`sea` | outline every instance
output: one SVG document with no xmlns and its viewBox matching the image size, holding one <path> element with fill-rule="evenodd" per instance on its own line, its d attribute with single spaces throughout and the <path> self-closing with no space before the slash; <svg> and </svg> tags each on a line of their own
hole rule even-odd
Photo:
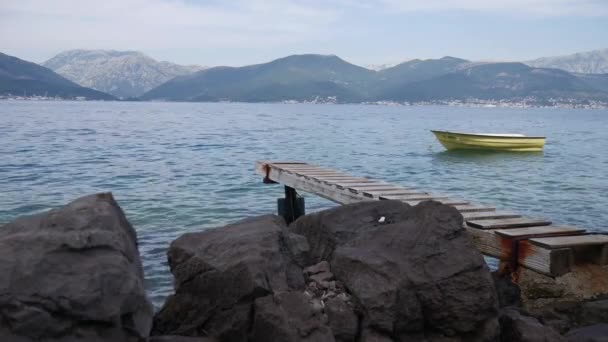
<svg viewBox="0 0 608 342">
<path fill-rule="evenodd" d="M 535 217 L 548 218 L 558 224 L 579 226 L 592 231 L 608 231 L 608 110 L 541 108 L 480 108 L 474 107 L 287 104 L 38 101 L 0 101 L 0 226 L 18 217 L 55 208 L 84 195 L 111 191 L 137 231 L 149 297 L 158 308 L 173 290 L 166 252 L 171 241 L 182 234 L 210 229 L 250 216 L 277 212 L 276 199 L 284 195 L 282 186 L 264 184 L 253 168 L 257 160 L 304 161 L 362 176 L 448 195 Z M 518 133 L 548 137 L 544 153 L 511 153 L 447 152 L 433 137 L 431 129 L 473 132 Z M 313 195 L 305 195 L 306 211 L 313 212 L 337 205 Z"/>
</svg>

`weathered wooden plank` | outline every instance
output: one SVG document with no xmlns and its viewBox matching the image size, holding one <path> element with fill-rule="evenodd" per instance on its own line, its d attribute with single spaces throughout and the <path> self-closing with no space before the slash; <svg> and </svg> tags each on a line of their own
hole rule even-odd
<svg viewBox="0 0 608 342">
<path fill-rule="evenodd" d="M 454 207 L 462 213 L 467 212 L 487 212 L 494 211 L 497 209 L 493 207 L 482 206 L 472 205 L 467 204 L 465 205 L 454 205 Z"/>
<path fill-rule="evenodd" d="M 514 241 L 516 241 L 518 254 L 517 263 L 522 266 L 544 274 L 554 276 L 561 275 L 568 272 L 573 262 L 572 254 L 570 249 L 556 249 L 552 250 L 540 246 L 530 245 L 527 240 L 516 240 L 502 237 L 496 233 L 496 230 L 486 230 L 469 227 L 465 225 L 465 227 L 477 248 L 482 254 L 494 257 L 506 262 L 513 262 Z M 512 231 L 528 228 L 516 228 Z"/>
<path fill-rule="evenodd" d="M 448 197 L 444 196 L 440 196 L 429 194 L 424 194 L 422 195 L 391 195 L 381 196 L 379 197 L 380 199 L 389 200 L 414 201 L 419 201 L 434 200 L 438 201 L 448 199 Z"/>
<path fill-rule="evenodd" d="M 371 188 L 382 187 L 383 189 L 386 187 L 396 188 L 401 189 L 409 189 L 401 186 L 388 183 L 378 182 L 371 182 L 371 181 L 367 183 L 361 183 L 347 184 L 349 187 L 368 190 L 366 189 Z"/>
<path fill-rule="evenodd" d="M 491 220 L 487 220 L 467 221 L 468 225 L 474 228 L 483 229 L 497 229 L 518 228 L 522 227 L 543 226 L 547 226 L 551 224 L 551 221 L 541 219 L 527 218 L 523 217 L 521 218 L 510 218 Z"/>
<path fill-rule="evenodd" d="M 569 235 L 574 235 L 579 234 L 585 232 L 585 229 L 580 229 L 580 228 L 564 226 L 557 226 L 551 225 L 549 226 L 541 226 L 522 228 L 507 229 L 503 230 L 500 229 L 495 231 L 496 234 L 502 237 L 509 238 L 529 238 L 550 236 Z"/>
<path fill-rule="evenodd" d="M 359 194 L 354 194 L 348 191 L 338 189 L 334 186 L 332 186 L 319 182 L 311 181 L 299 176 L 271 167 L 268 176 L 271 180 L 280 183 L 298 190 L 299 191 L 308 192 L 341 204 L 345 204 L 354 203 L 371 199 Z"/>
<path fill-rule="evenodd" d="M 287 171 L 301 175 L 308 176 L 334 176 L 353 177 L 350 175 L 333 171 L 311 171 L 291 170 L 285 170 Z"/>
<path fill-rule="evenodd" d="M 390 185 L 379 185 L 367 187 L 353 186 L 348 185 L 348 188 L 355 189 L 359 191 L 374 192 L 389 191 L 387 192 L 395 191 L 400 192 L 404 192 L 411 191 L 407 189 L 398 187 L 399 186 L 392 185 L 388 184 Z"/>
<path fill-rule="evenodd" d="M 587 235 L 563 236 L 536 238 L 530 239 L 530 244 L 536 246 L 547 248 L 553 250 L 565 248 L 570 248 L 572 251 L 574 263 L 593 263 L 603 265 L 608 264 L 608 235 L 596 234 L 589 234 Z"/>
<path fill-rule="evenodd" d="M 518 264 L 540 273 L 555 277 L 570 272 L 571 268 L 574 263 L 574 259 L 572 250 L 568 248 L 556 249 L 549 249 L 539 246 L 531 244 L 528 240 L 518 241 L 518 253 L 517 262 Z"/>
<path fill-rule="evenodd" d="M 443 204 L 451 206 L 460 205 L 465 205 L 469 204 L 469 202 L 465 200 L 446 198 L 441 198 L 437 199 L 433 199 L 433 201 L 439 202 Z M 408 204 L 414 206 L 422 202 L 428 201 L 428 199 L 424 200 L 402 200 L 403 202 Z M 381 197 L 380 197 L 380 199 L 385 199 Z"/>
<path fill-rule="evenodd" d="M 576 247 L 580 246 L 599 245 L 604 245 L 608 244 L 608 235 L 598 234 L 591 234 L 587 235 L 564 236 L 556 237 L 551 237 L 535 238 L 530 240 L 531 243 L 539 245 L 544 247 L 553 249 L 555 248 Z"/>
<path fill-rule="evenodd" d="M 491 220 L 498 219 L 513 218 L 517 218 L 522 217 L 521 215 L 509 212 L 497 211 L 491 211 L 489 212 L 461 212 L 462 216 L 466 221 L 473 220 L 475 221 L 480 220 Z"/>
<path fill-rule="evenodd" d="M 366 190 L 362 191 L 364 195 L 370 197 L 370 196 L 378 199 L 383 198 L 385 197 L 383 196 L 391 196 L 395 195 L 399 196 L 403 195 L 404 196 L 425 196 L 430 194 L 423 192 L 422 192 L 415 190 L 409 190 L 406 189 L 402 190 L 386 190 L 384 191 L 380 190 L 374 191 L 370 191 Z"/>
</svg>

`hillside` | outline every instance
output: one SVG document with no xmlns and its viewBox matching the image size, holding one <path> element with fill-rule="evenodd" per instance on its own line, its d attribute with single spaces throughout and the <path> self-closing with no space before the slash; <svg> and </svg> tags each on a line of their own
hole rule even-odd
<svg viewBox="0 0 608 342">
<path fill-rule="evenodd" d="M 3 95 L 29 96 L 34 95 L 54 97 L 69 98 L 84 97 L 88 99 L 111 100 L 115 98 L 108 94 L 91 89 L 83 87 L 70 81 L 50 70 L 37 64 L 25 61 L 15 57 L 0 53 L 0 94 Z"/>
<path fill-rule="evenodd" d="M 335 56 L 307 55 L 297 55 L 283 58 L 267 63 L 237 68 L 229 67 L 218 67 L 205 70 L 186 76 L 176 78 L 146 93 L 142 98 L 147 100 L 188 101 L 229 101 L 252 102 L 309 101 L 327 101 L 349 103 L 383 101 L 406 102 L 441 101 L 477 99 L 519 101 L 523 100 L 542 103 L 559 101 L 563 102 L 608 101 L 608 77 L 601 75 L 575 74 L 558 69 L 534 68 L 521 63 L 475 63 L 452 57 L 424 60 L 412 60 L 378 72 L 353 65 Z"/>
<path fill-rule="evenodd" d="M 598 74 L 608 73 L 608 49 L 603 49 L 587 52 L 583 52 L 570 55 L 550 57 L 545 57 L 525 62 L 526 64 L 534 67 L 555 68 L 575 73 Z"/>
<path fill-rule="evenodd" d="M 608 94 L 601 87 L 602 81 L 587 80 L 562 70 L 555 69 L 533 68 L 521 63 L 477 63 L 461 69 L 426 80 L 407 84 L 387 90 L 381 98 L 386 100 L 411 102 L 453 99 L 463 100 L 469 98 L 504 100 L 519 100 L 532 97 L 540 101 L 544 101 L 554 98 L 585 100 L 608 100 Z"/>
<path fill-rule="evenodd" d="M 141 99 L 154 100 L 187 101 L 222 101 L 269 102 L 289 100 L 306 101 L 336 97 L 336 102 L 357 102 L 368 97 L 368 85 L 376 78 L 376 72 L 349 63 L 335 56 L 311 55 L 293 55 L 267 63 L 242 67 L 218 67 L 200 71 L 191 75 L 176 78 L 154 89 L 143 95 Z"/>
<path fill-rule="evenodd" d="M 199 66 L 183 66 L 167 62 L 159 62 L 139 52 L 131 51 L 96 50 L 70 50 L 59 54 L 45 62 L 43 66 L 47 67 L 78 84 L 111 94 L 121 98 L 136 97 L 157 86 L 175 77 L 190 74 L 203 68 Z"/>
</svg>

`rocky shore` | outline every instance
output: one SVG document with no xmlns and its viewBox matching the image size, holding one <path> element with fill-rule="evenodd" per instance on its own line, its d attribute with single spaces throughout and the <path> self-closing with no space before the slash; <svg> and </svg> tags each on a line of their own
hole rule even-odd
<svg viewBox="0 0 608 342">
<path fill-rule="evenodd" d="M 144 280 L 135 231 L 111 194 L 95 194 L 78 199 L 61 208 L 37 215 L 19 218 L 0 228 L 0 341 L 193 341 L 355 341 L 359 342 L 438 341 L 608 341 L 608 298 L 594 298 L 584 301 L 560 301 L 558 297 L 534 307 L 527 307 L 520 288 L 508 275 L 492 274 L 462 226 L 462 216 L 453 208 L 434 202 L 425 202 L 413 207 L 398 201 L 366 202 L 343 206 L 304 216 L 287 226 L 281 217 L 270 215 L 249 218 L 223 227 L 183 235 L 171 243 L 167 253 L 176 291 L 155 314 L 143 288 Z"/>
</svg>

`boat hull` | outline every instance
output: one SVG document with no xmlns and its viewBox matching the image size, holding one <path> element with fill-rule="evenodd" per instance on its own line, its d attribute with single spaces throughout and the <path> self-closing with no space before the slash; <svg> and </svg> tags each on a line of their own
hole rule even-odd
<svg viewBox="0 0 608 342">
<path fill-rule="evenodd" d="M 529 152 L 542 151 L 544 147 L 545 141 L 545 137 L 530 137 L 522 136 L 494 135 L 472 134 L 441 131 L 432 131 L 440 143 L 448 150 L 480 150 L 503 151 Z"/>
</svg>

